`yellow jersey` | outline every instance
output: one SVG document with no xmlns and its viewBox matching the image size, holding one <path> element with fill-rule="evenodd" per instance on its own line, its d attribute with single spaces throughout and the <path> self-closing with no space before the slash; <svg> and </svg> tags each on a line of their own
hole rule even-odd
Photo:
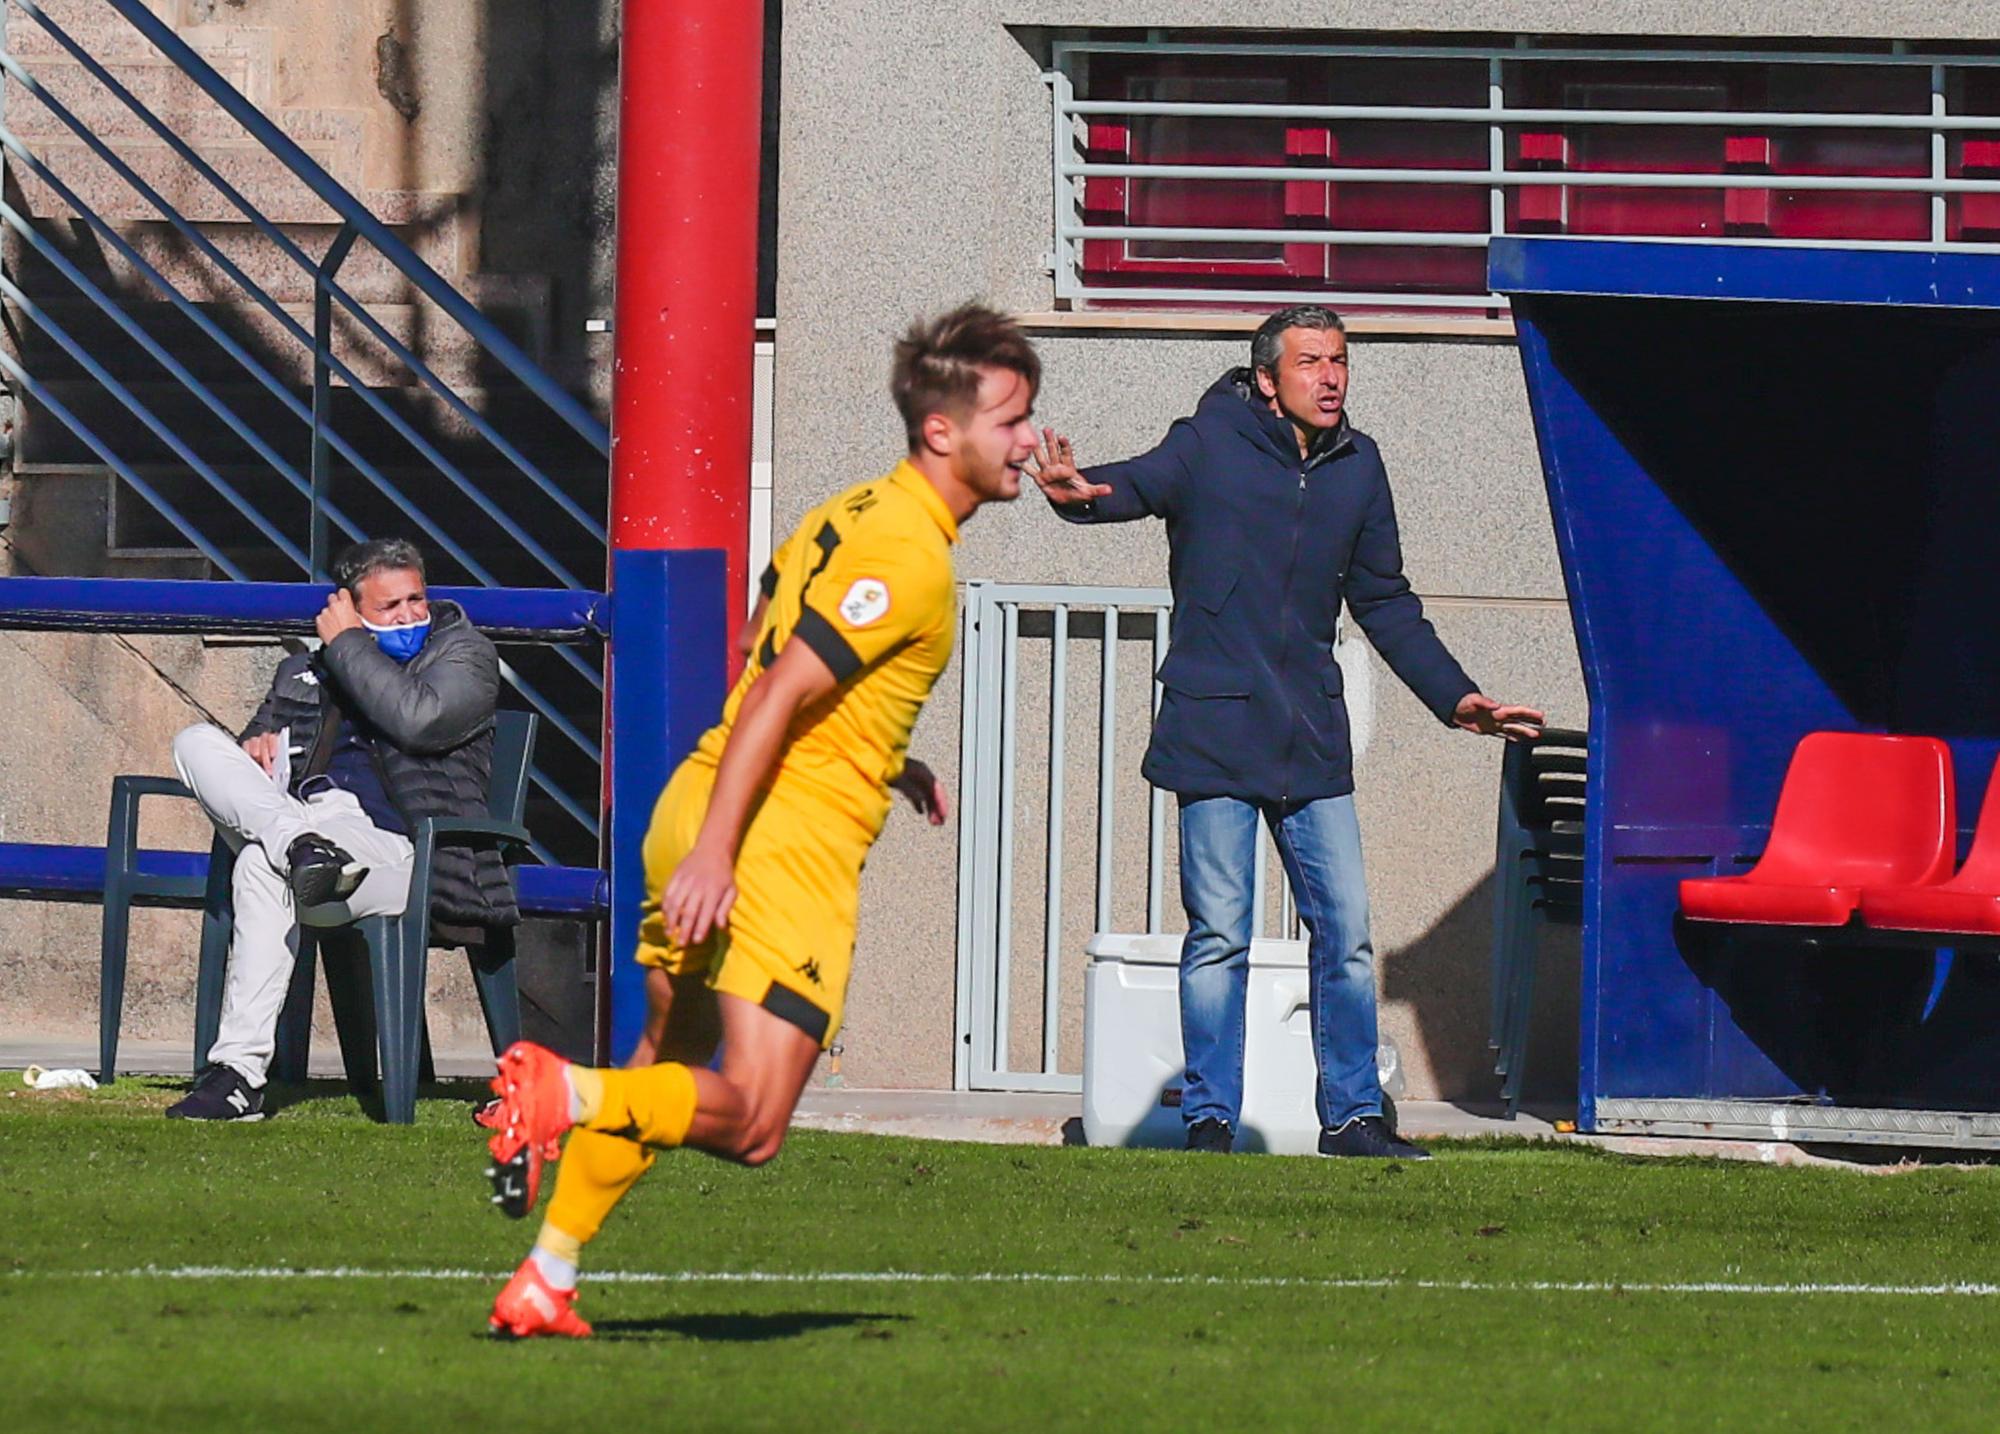
<svg viewBox="0 0 2000 1434">
<path fill-rule="evenodd" d="M 957 538 L 957 522 L 932 484 L 907 460 L 886 476 L 848 489 L 812 510 L 776 552 L 762 580 L 767 609 L 747 663 L 718 724 L 704 735 L 689 762 L 716 767 L 748 689 L 791 641 L 803 641 L 828 665 L 839 683 L 833 693 L 796 715 L 770 786 L 788 806 L 800 802 L 849 817 L 874 839 L 891 806 L 887 786 L 903 769 L 912 728 L 934 684 L 949 664 L 956 636 L 956 588 L 951 549 Z"/>
</svg>

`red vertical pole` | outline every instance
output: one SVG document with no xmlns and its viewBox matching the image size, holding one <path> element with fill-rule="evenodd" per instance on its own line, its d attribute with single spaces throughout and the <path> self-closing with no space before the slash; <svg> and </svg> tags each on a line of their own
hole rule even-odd
<svg viewBox="0 0 2000 1434">
<path fill-rule="evenodd" d="M 649 550 L 719 549 L 726 557 L 725 591 L 666 601 L 666 581 L 630 583 L 614 627 L 607 691 L 601 851 L 611 873 L 613 920 L 600 926 L 599 972 L 597 1058 L 610 1064 L 614 1026 L 629 1038 L 646 1005 L 629 959 L 644 885 L 640 848 L 646 818 L 666 774 L 720 707 L 724 652 L 745 614 L 760 177 L 763 5 L 757 0 L 624 0 L 622 13 L 610 518 L 611 572 L 623 564 L 630 573 L 652 570 L 636 556 Z M 612 730 L 612 712 L 625 711 L 621 730 Z M 689 727 L 690 701 L 704 714 Z"/>
<path fill-rule="evenodd" d="M 622 17 L 610 536 L 614 549 L 719 548 L 728 554 L 727 608 L 732 632 L 744 615 L 752 428 L 752 371 L 757 277 L 763 6 L 753 0 L 625 0 Z"/>
</svg>

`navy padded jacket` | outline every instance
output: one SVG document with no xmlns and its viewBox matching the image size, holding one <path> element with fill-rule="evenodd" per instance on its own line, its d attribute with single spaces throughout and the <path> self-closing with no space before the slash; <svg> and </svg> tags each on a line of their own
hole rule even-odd
<svg viewBox="0 0 2000 1434">
<path fill-rule="evenodd" d="M 1399 537 L 1386 472 L 1374 441 L 1343 423 L 1302 459 L 1291 426 L 1256 397 L 1247 367 L 1226 372 L 1156 448 L 1131 460 L 1085 469 L 1085 479 L 1113 490 L 1088 504 L 1055 507 L 1069 522 L 1094 523 L 1160 517 L 1167 523 L 1173 603 L 1170 651 L 1157 676 L 1165 692 L 1142 771 L 1153 784 L 1186 797 L 1222 796 L 1291 804 L 1353 792 L 1352 756 L 1340 672 L 1332 651 L 1342 601 L 1390 668 L 1442 722 L 1450 723 L 1458 702 L 1477 688 L 1441 643 L 1403 573 Z"/>
</svg>

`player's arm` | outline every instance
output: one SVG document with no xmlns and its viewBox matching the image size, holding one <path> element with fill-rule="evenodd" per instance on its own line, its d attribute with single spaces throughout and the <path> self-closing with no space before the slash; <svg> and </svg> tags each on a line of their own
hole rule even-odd
<svg viewBox="0 0 2000 1434">
<path fill-rule="evenodd" d="M 925 762 L 907 756 L 902 770 L 888 785 L 904 796 L 915 810 L 933 826 L 941 826 L 949 817 L 948 795 L 943 782 Z"/>
<path fill-rule="evenodd" d="M 732 870 L 752 806 L 777 767 L 794 717 L 802 710 L 832 693 L 837 685 L 835 674 L 807 642 L 789 641 L 773 663 L 746 691 L 721 758 L 708 809 L 694 845 L 669 878 L 662 900 L 663 923 L 676 940 L 692 946 L 726 924 L 736 894 Z"/>
<path fill-rule="evenodd" d="M 753 651 L 757 636 L 762 629 L 770 599 L 768 594 L 762 594 L 738 633 L 736 640 L 737 651 L 747 659 Z"/>
</svg>

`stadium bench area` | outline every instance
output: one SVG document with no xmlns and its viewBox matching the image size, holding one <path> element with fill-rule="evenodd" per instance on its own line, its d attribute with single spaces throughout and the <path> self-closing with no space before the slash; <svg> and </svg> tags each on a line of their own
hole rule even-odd
<svg viewBox="0 0 2000 1434">
<path fill-rule="evenodd" d="M 1807 735 L 1797 746 L 1782 785 L 1767 847 L 1753 868 L 1741 876 L 1688 879 L 1679 884 L 1681 912 L 1691 921 L 1852 931 L 1889 936 L 2000 937 L 2000 781 L 1989 785 L 1968 858 L 1954 873 L 1957 832 L 1955 776 L 1949 746 L 1936 738 L 1820 732 Z"/>
</svg>

